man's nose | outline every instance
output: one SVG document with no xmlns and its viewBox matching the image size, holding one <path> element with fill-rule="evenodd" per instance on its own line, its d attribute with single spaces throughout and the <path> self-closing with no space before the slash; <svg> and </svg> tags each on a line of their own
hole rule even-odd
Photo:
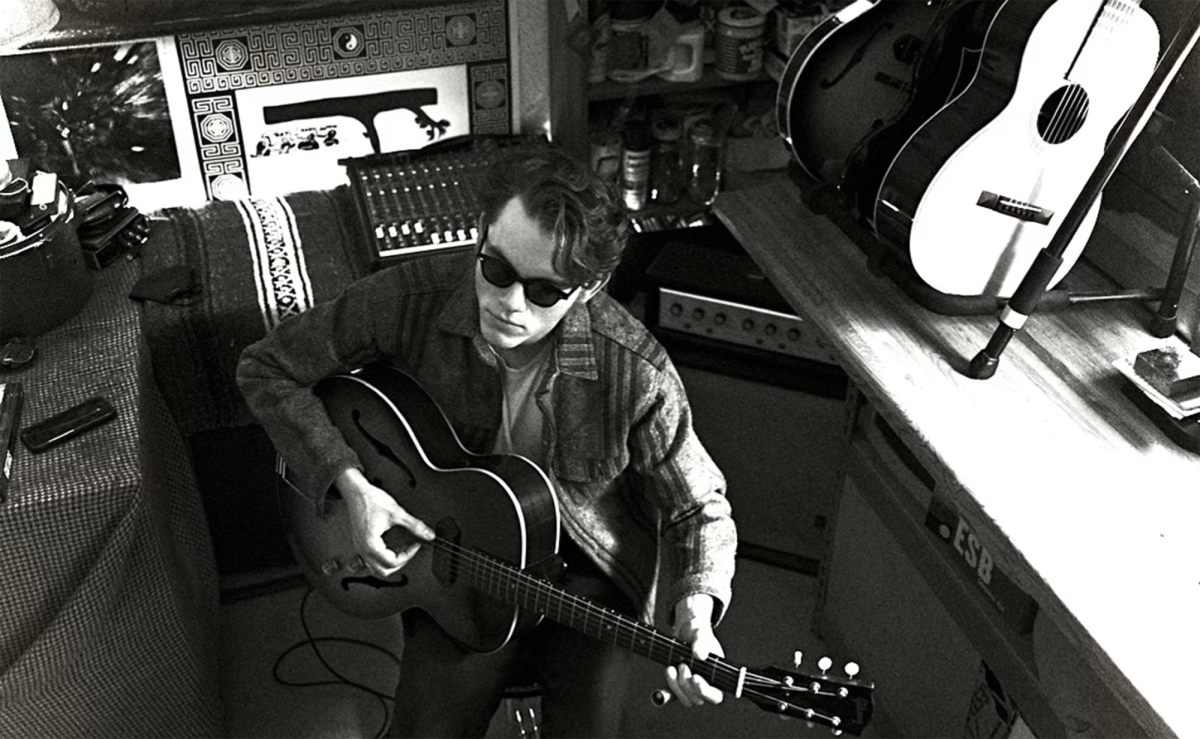
<svg viewBox="0 0 1200 739">
<path fill-rule="evenodd" d="M 528 306 L 523 284 L 519 282 L 514 282 L 506 288 L 498 288 L 501 292 L 501 301 L 506 307 L 514 312 L 526 310 Z"/>
</svg>

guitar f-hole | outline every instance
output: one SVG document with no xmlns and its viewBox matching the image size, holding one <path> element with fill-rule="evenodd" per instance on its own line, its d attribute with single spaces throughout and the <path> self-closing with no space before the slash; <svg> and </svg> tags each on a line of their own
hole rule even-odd
<svg viewBox="0 0 1200 739">
<path fill-rule="evenodd" d="M 354 409 L 351 414 L 352 419 L 356 427 L 363 436 L 371 445 L 379 455 L 396 465 L 406 475 L 409 488 L 416 488 L 416 478 L 412 471 L 395 453 L 391 448 L 373 436 L 364 426 L 362 422 L 362 414 L 358 409 Z"/>
</svg>

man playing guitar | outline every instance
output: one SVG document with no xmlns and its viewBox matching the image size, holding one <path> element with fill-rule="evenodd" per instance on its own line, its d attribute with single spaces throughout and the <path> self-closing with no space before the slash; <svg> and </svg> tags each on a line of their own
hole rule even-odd
<svg viewBox="0 0 1200 739">
<path fill-rule="evenodd" d="M 243 353 L 238 372 L 239 387 L 303 489 L 314 501 L 335 487 L 346 504 L 354 548 L 376 577 L 392 577 L 433 541 L 435 521 L 423 521 L 365 475 L 359 459 L 311 389 L 322 378 L 385 361 L 414 376 L 441 408 L 462 444 L 474 454 L 515 453 L 536 462 L 553 484 L 562 524 L 563 587 L 642 621 L 653 621 L 658 583 L 664 587 L 671 632 L 700 658 L 724 654 L 713 630 L 730 601 L 736 542 L 723 476 L 695 435 L 682 382 L 664 350 L 640 323 L 603 291 L 626 247 L 627 230 L 618 202 L 595 174 L 554 147 L 497 163 L 486 178 L 477 250 L 418 256 L 366 277 L 329 302 L 287 320 Z M 629 660 L 626 652 L 545 619 L 489 654 L 468 649 L 452 638 L 422 609 L 404 610 L 404 648 L 391 733 L 396 736 L 483 736 L 506 686 L 535 679 L 543 686 L 542 731 L 547 736 L 617 736 Z M 667 683 L 684 706 L 721 702 L 724 693 L 681 664 L 666 668 Z M 397 552 L 385 545 L 383 534 L 401 526 L 411 537 Z"/>
</svg>

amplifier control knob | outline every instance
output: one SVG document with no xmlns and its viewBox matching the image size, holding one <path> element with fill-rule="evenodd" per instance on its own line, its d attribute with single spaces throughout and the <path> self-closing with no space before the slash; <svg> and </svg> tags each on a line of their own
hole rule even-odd
<svg viewBox="0 0 1200 739">
<path fill-rule="evenodd" d="M 774 336 L 777 332 L 777 327 L 773 324 L 767 324 L 764 328 L 764 333 L 768 336 Z"/>
<path fill-rule="evenodd" d="M 714 323 L 717 325 L 722 325 L 726 323 L 727 318 L 724 313 L 717 313 L 714 317 Z"/>
<path fill-rule="evenodd" d="M 755 327 L 755 321 L 751 318 L 746 318 L 742 323 L 743 329 L 747 331 L 752 331 Z"/>
<path fill-rule="evenodd" d="M 798 341 L 800 338 L 800 332 L 797 328 L 793 328 L 788 330 L 787 335 L 788 340 L 793 341 Z"/>
<path fill-rule="evenodd" d="M 705 316 L 705 312 L 703 308 L 697 307 L 692 312 L 692 318 L 697 321 L 702 321 Z"/>
<path fill-rule="evenodd" d="M 683 306 L 678 303 L 673 303 L 670 308 L 670 314 L 673 316 L 678 316 L 682 314 L 683 310 Z"/>
</svg>

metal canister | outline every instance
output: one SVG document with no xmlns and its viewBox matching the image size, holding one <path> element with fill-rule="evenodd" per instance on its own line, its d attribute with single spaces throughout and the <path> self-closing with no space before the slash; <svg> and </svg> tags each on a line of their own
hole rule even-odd
<svg viewBox="0 0 1200 739">
<path fill-rule="evenodd" d="M 715 45 L 715 69 L 719 77 L 731 80 L 750 80 L 760 76 L 762 69 L 766 17 L 749 6 L 732 5 L 719 12 Z"/>
</svg>

